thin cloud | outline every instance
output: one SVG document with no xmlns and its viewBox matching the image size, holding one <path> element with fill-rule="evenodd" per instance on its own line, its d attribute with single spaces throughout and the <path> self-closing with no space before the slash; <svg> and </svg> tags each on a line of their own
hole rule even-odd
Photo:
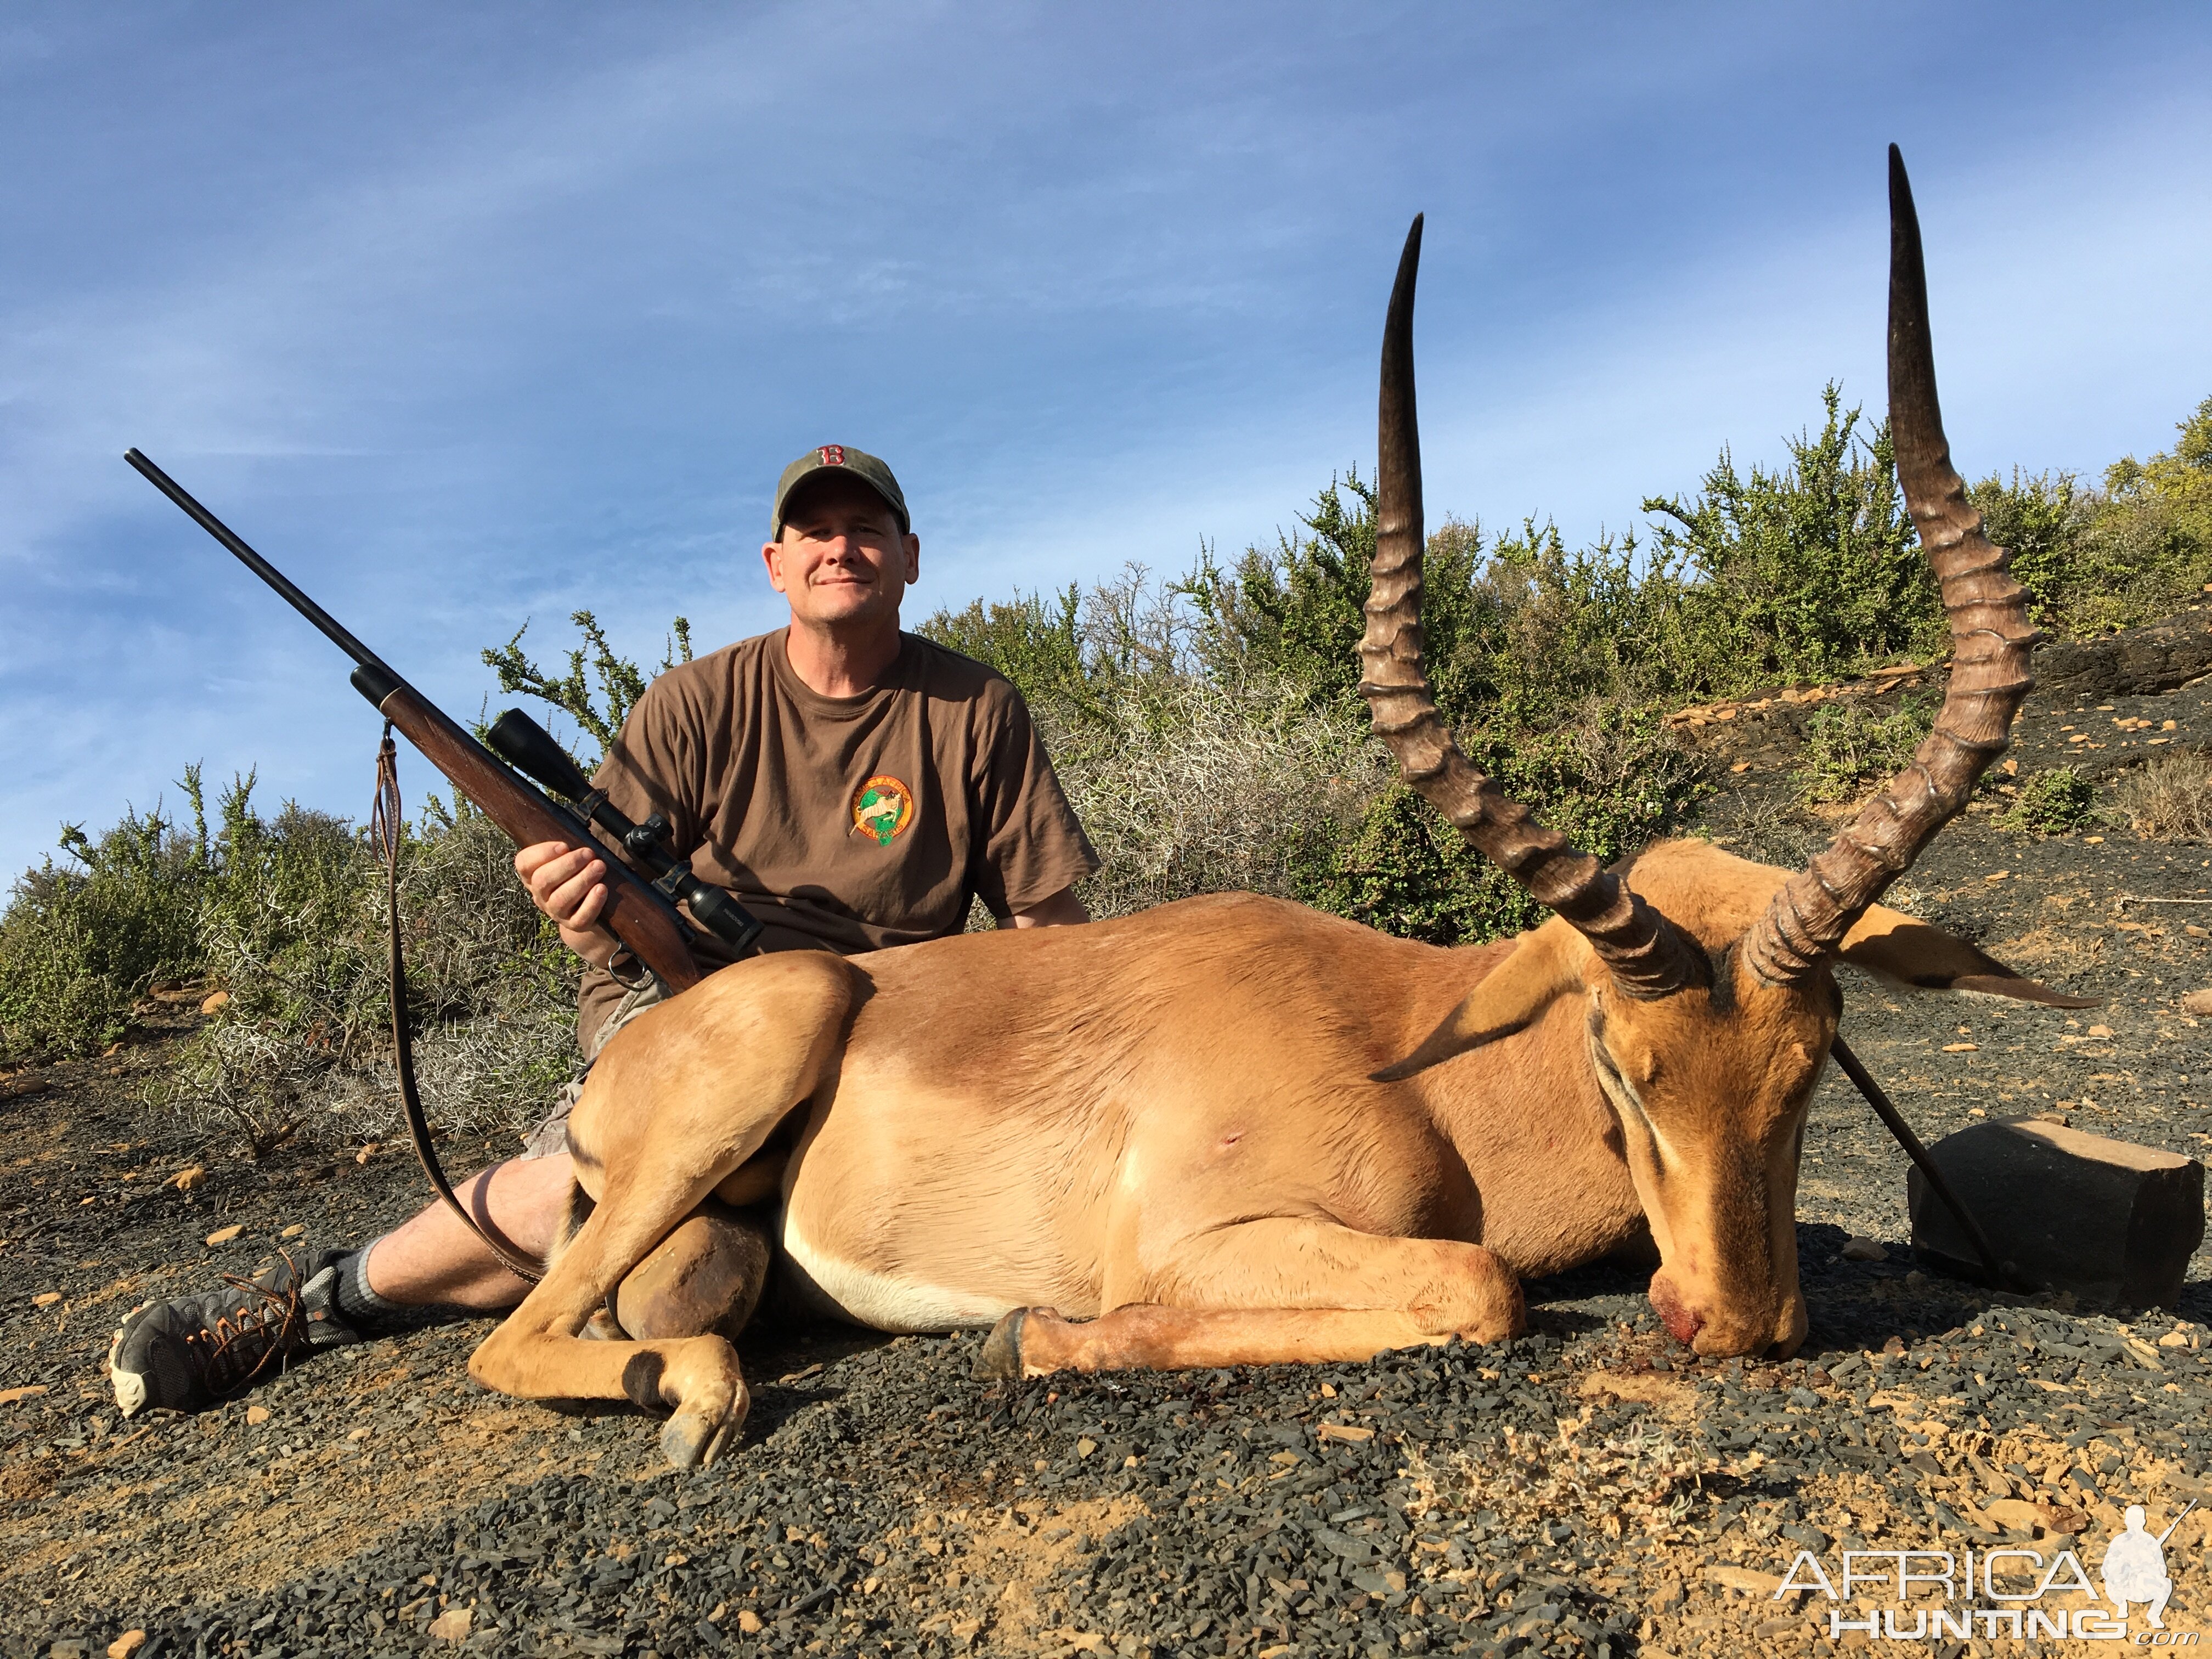
<svg viewBox="0 0 2212 1659">
<path fill-rule="evenodd" d="M 374 727 L 331 653 L 118 462 L 141 444 L 435 696 L 471 713 L 490 683 L 475 654 L 528 616 L 548 656 L 586 605 L 648 660 L 680 609 L 706 643 L 775 624 L 779 610 L 755 573 L 769 483 L 788 454 L 834 435 L 892 455 L 916 505 L 926 553 L 916 609 L 1096 578 L 1131 560 L 1179 569 L 1206 536 L 1231 551 L 1286 524 L 1322 482 L 1370 451 L 1378 309 L 1407 218 L 1430 210 L 1419 339 L 1431 503 L 1496 524 L 1552 513 L 1577 539 L 1634 522 L 1643 493 L 1691 488 L 1721 443 L 1771 457 L 1830 376 L 1879 404 L 1882 142 L 1905 140 L 1928 216 L 1946 400 L 1968 466 L 2087 465 L 2164 442 L 2204 361 L 2208 32 L 2197 11 L 1869 8 L 1845 18 L 1754 6 L 1691 13 L 1564 7 L 1506 17 L 1465 8 L 1059 10 L 854 4 L 843 9 L 544 8 L 536 27 L 429 8 L 179 17 L 123 37 L 64 9 L 37 14 L 35 50 L 0 34 L 0 132 L 36 165 L 0 183 L 17 258 L 0 277 L 0 859 L 27 862 L 64 817 L 100 823 L 163 791 L 187 758 L 352 813 Z"/>
</svg>

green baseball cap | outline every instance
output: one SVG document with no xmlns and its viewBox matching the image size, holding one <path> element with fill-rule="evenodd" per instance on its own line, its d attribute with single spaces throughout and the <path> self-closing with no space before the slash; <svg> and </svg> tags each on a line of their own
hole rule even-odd
<svg viewBox="0 0 2212 1659">
<path fill-rule="evenodd" d="M 772 509 L 771 539 L 781 539 L 787 501 L 799 485 L 819 472 L 834 470 L 847 473 L 874 490 L 894 511 L 902 533 L 910 533 L 909 514 L 900 486 L 888 465 L 881 459 L 848 445 L 823 445 L 805 453 L 784 469 L 775 490 Z"/>
</svg>

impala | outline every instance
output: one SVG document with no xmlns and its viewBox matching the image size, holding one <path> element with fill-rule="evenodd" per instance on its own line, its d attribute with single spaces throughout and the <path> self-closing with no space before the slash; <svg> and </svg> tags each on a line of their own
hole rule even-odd
<svg viewBox="0 0 2212 1659">
<path fill-rule="evenodd" d="M 578 1222 L 541 1284 L 474 1353 L 474 1376 L 521 1397 L 629 1399 L 670 1413 L 662 1445 L 679 1464 L 709 1462 L 743 1421 L 749 1398 L 727 1329 L 592 1342 L 579 1336 L 625 1279 L 707 1200 L 764 1203 L 762 1266 L 815 1312 L 891 1332 L 992 1327 L 980 1363 L 991 1374 L 1362 1359 L 1398 1346 L 1504 1338 L 1524 1324 L 1520 1285 L 1648 1239 L 1660 1257 L 1649 1297 L 1673 1336 L 1703 1354 L 1789 1354 L 1807 1331 L 1796 1261 L 1794 1197 L 1808 1104 L 1843 1012 L 1832 965 L 1840 959 L 1907 987 L 2077 1006 L 1936 928 L 1874 902 L 1966 801 L 2030 688 L 2027 605 L 1951 467 L 1936 397 L 1917 227 L 1902 164 L 1893 149 L 1889 378 L 1897 470 L 1953 629 L 1952 672 L 1941 714 L 1909 765 L 1800 872 L 1749 864 L 1695 840 L 1665 842 L 1611 870 L 1540 826 L 1461 755 L 1425 681 L 1419 618 L 1424 539 L 1411 334 L 1420 220 L 1408 234 L 1388 313 L 1382 362 L 1376 544 L 1360 661 L 1375 728 L 1415 789 L 1554 914 L 1520 939 L 1453 950 L 1399 939 L 1283 901 L 1235 893 L 1194 898 L 1089 927 L 967 934 L 851 959 L 793 952 L 741 962 L 632 1023 L 605 1048 L 572 1119 Z"/>
</svg>

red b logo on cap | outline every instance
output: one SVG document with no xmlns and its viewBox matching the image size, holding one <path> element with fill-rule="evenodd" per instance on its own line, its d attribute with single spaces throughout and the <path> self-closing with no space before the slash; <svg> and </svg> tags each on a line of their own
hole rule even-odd
<svg viewBox="0 0 2212 1659">
<path fill-rule="evenodd" d="M 821 447 L 818 453 L 822 465 L 842 465 L 846 464 L 845 453 L 842 446 L 832 445 Z"/>
</svg>

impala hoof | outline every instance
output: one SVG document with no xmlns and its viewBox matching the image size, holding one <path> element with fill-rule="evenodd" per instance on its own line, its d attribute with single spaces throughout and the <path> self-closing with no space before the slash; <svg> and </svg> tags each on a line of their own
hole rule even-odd
<svg viewBox="0 0 2212 1659">
<path fill-rule="evenodd" d="M 709 1467 L 733 1437 L 738 1424 L 729 1420 L 716 1420 L 702 1415 L 680 1412 L 665 1425 L 659 1436 L 661 1449 L 672 1465 L 682 1469 Z"/>
<path fill-rule="evenodd" d="M 977 1380 L 1018 1379 L 1023 1375 L 1020 1349 L 1022 1330 L 1030 1310 L 1018 1308 L 1003 1316 L 988 1336 L 976 1359 L 973 1375 Z"/>
</svg>

